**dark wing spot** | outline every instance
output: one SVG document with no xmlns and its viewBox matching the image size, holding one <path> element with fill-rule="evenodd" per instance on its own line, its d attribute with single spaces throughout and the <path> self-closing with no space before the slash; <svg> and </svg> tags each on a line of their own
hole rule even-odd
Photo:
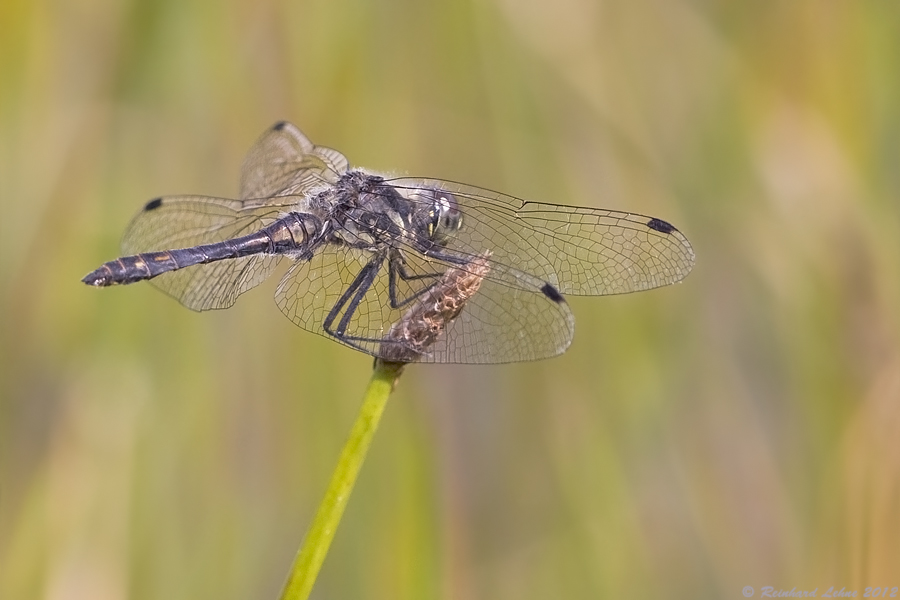
<svg viewBox="0 0 900 600">
<path fill-rule="evenodd" d="M 558 304 L 565 302 L 564 298 L 556 288 L 549 283 L 545 283 L 541 290 L 549 299 Z"/>
<path fill-rule="evenodd" d="M 287 124 L 287 122 L 285 121 L 279 121 L 271 128 L 275 131 L 279 131 L 283 129 Z"/>
<path fill-rule="evenodd" d="M 647 226 L 656 231 L 666 234 L 671 234 L 676 228 L 669 223 L 660 219 L 652 218 L 647 224 Z"/>
<path fill-rule="evenodd" d="M 159 208 L 162 204 L 162 198 L 155 198 L 147 203 L 144 208 L 145 212 Z"/>
</svg>

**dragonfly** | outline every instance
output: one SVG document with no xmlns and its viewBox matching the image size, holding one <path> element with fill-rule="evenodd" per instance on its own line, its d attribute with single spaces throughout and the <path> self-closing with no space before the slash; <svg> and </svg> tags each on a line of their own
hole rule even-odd
<svg viewBox="0 0 900 600">
<path fill-rule="evenodd" d="M 602 296 L 647 290 L 679 282 L 690 272 L 696 259 L 689 240 L 668 221 L 626 212 L 534 202 L 462 183 L 433 179 L 383 176 L 351 166 L 345 156 L 333 149 L 314 145 L 295 125 L 281 121 L 266 131 L 250 150 L 242 166 L 239 200 L 195 195 L 164 196 L 148 201 L 128 226 L 121 245 L 125 256 L 105 263 L 82 279 L 88 285 L 102 287 L 145 280 L 194 311 L 229 308 L 240 295 L 261 284 L 287 263 L 274 294 L 277 306 L 295 325 L 381 359 L 438 363 L 503 363 L 544 359 L 564 353 L 574 338 L 574 319 L 566 295 Z M 410 339 L 408 322 L 414 315 L 432 314 L 426 341 Z M 455 299 L 453 310 L 428 310 Z"/>
</svg>

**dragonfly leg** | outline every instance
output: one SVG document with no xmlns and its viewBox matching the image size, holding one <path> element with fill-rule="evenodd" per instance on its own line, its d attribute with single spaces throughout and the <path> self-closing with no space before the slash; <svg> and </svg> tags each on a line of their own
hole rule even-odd
<svg viewBox="0 0 900 600">
<path fill-rule="evenodd" d="M 389 297 L 391 308 L 396 309 L 402 308 L 419 298 L 433 287 L 434 283 L 431 283 L 414 292 L 409 296 L 400 301 L 397 287 L 397 276 L 404 281 L 417 281 L 425 279 L 437 280 L 441 276 L 440 272 L 411 275 L 406 271 L 405 262 L 401 256 L 396 255 L 391 258 L 389 265 Z"/>
<path fill-rule="evenodd" d="M 384 258 L 382 254 L 371 259 L 360 271 L 354 280 L 347 288 L 332 308 L 323 323 L 324 330 L 331 335 L 344 340 L 346 329 L 359 306 L 363 298 L 370 288 L 381 268 Z M 343 309 L 344 313 L 336 329 L 331 329 L 334 321 Z"/>
</svg>

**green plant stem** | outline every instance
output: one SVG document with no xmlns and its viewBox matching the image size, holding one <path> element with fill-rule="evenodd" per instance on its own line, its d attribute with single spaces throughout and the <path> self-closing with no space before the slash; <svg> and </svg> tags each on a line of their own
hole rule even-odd
<svg viewBox="0 0 900 600">
<path fill-rule="evenodd" d="M 388 363 L 376 360 L 375 368 L 359 413 L 342 451 L 331 480 L 304 541 L 296 557 L 281 596 L 281 600 L 306 600 L 313 586 L 348 501 L 357 476 L 396 380 L 404 365 L 400 363 Z"/>
</svg>

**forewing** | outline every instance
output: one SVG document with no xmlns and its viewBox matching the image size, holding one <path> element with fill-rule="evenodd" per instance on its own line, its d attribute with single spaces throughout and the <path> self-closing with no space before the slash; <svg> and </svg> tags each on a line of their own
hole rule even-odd
<svg viewBox="0 0 900 600">
<path fill-rule="evenodd" d="M 281 211 L 287 210 L 298 198 L 280 198 L 279 202 L 261 206 L 246 206 L 242 201 L 200 196 L 173 196 L 151 200 L 133 220 L 126 231 L 122 244 L 123 251 L 129 255 L 145 252 L 186 248 L 219 242 L 253 232 L 277 219 Z M 150 280 L 151 284 L 193 310 L 225 308 L 232 306 L 239 295 L 258 285 L 269 276 L 277 264 L 279 256 L 255 255 L 198 265 L 160 275 Z"/>
<path fill-rule="evenodd" d="M 404 254 L 407 279 L 396 278 L 395 295 L 398 306 L 392 307 L 389 260 L 385 260 L 373 283 L 352 313 L 343 339 L 328 334 L 323 326 L 326 317 L 373 255 L 369 253 L 337 246 L 325 246 L 308 262 L 295 264 L 284 276 L 276 292 L 276 302 L 284 314 L 298 326 L 376 356 L 385 353 L 383 342 L 391 327 L 416 307 L 416 303 L 427 300 L 426 290 L 448 269 L 465 267 L 408 252 Z M 535 279 L 521 280 L 519 287 L 511 287 L 487 276 L 481 283 L 480 289 L 466 302 L 464 308 L 419 358 L 419 362 L 450 363 L 505 363 L 545 358 L 561 354 L 571 342 L 574 329 L 573 316 L 562 297 L 553 300 L 540 290 L 544 282 Z M 336 328 L 345 312 L 335 314 L 332 330 Z"/>
<path fill-rule="evenodd" d="M 510 275 L 504 281 L 516 286 L 514 273 L 522 271 L 550 283 L 563 293 L 577 295 L 597 295 L 620 294 L 650 289 L 678 282 L 690 272 L 694 263 L 694 252 L 687 238 L 670 224 L 662 220 L 635 214 L 599 209 L 529 202 L 507 195 L 455 182 L 401 178 L 389 181 L 408 197 L 414 199 L 421 187 L 439 187 L 454 194 L 463 214 L 462 227 L 448 242 L 446 251 L 475 256 L 483 250 L 491 249 L 493 261 Z"/>
<path fill-rule="evenodd" d="M 249 151 L 242 166 L 240 193 L 241 199 L 265 202 L 267 198 L 289 195 L 302 195 L 333 182 L 349 168 L 346 158 L 336 150 L 313 145 L 296 126 L 287 122 L 279 122 L 265 132 Z"/>
</svg>

